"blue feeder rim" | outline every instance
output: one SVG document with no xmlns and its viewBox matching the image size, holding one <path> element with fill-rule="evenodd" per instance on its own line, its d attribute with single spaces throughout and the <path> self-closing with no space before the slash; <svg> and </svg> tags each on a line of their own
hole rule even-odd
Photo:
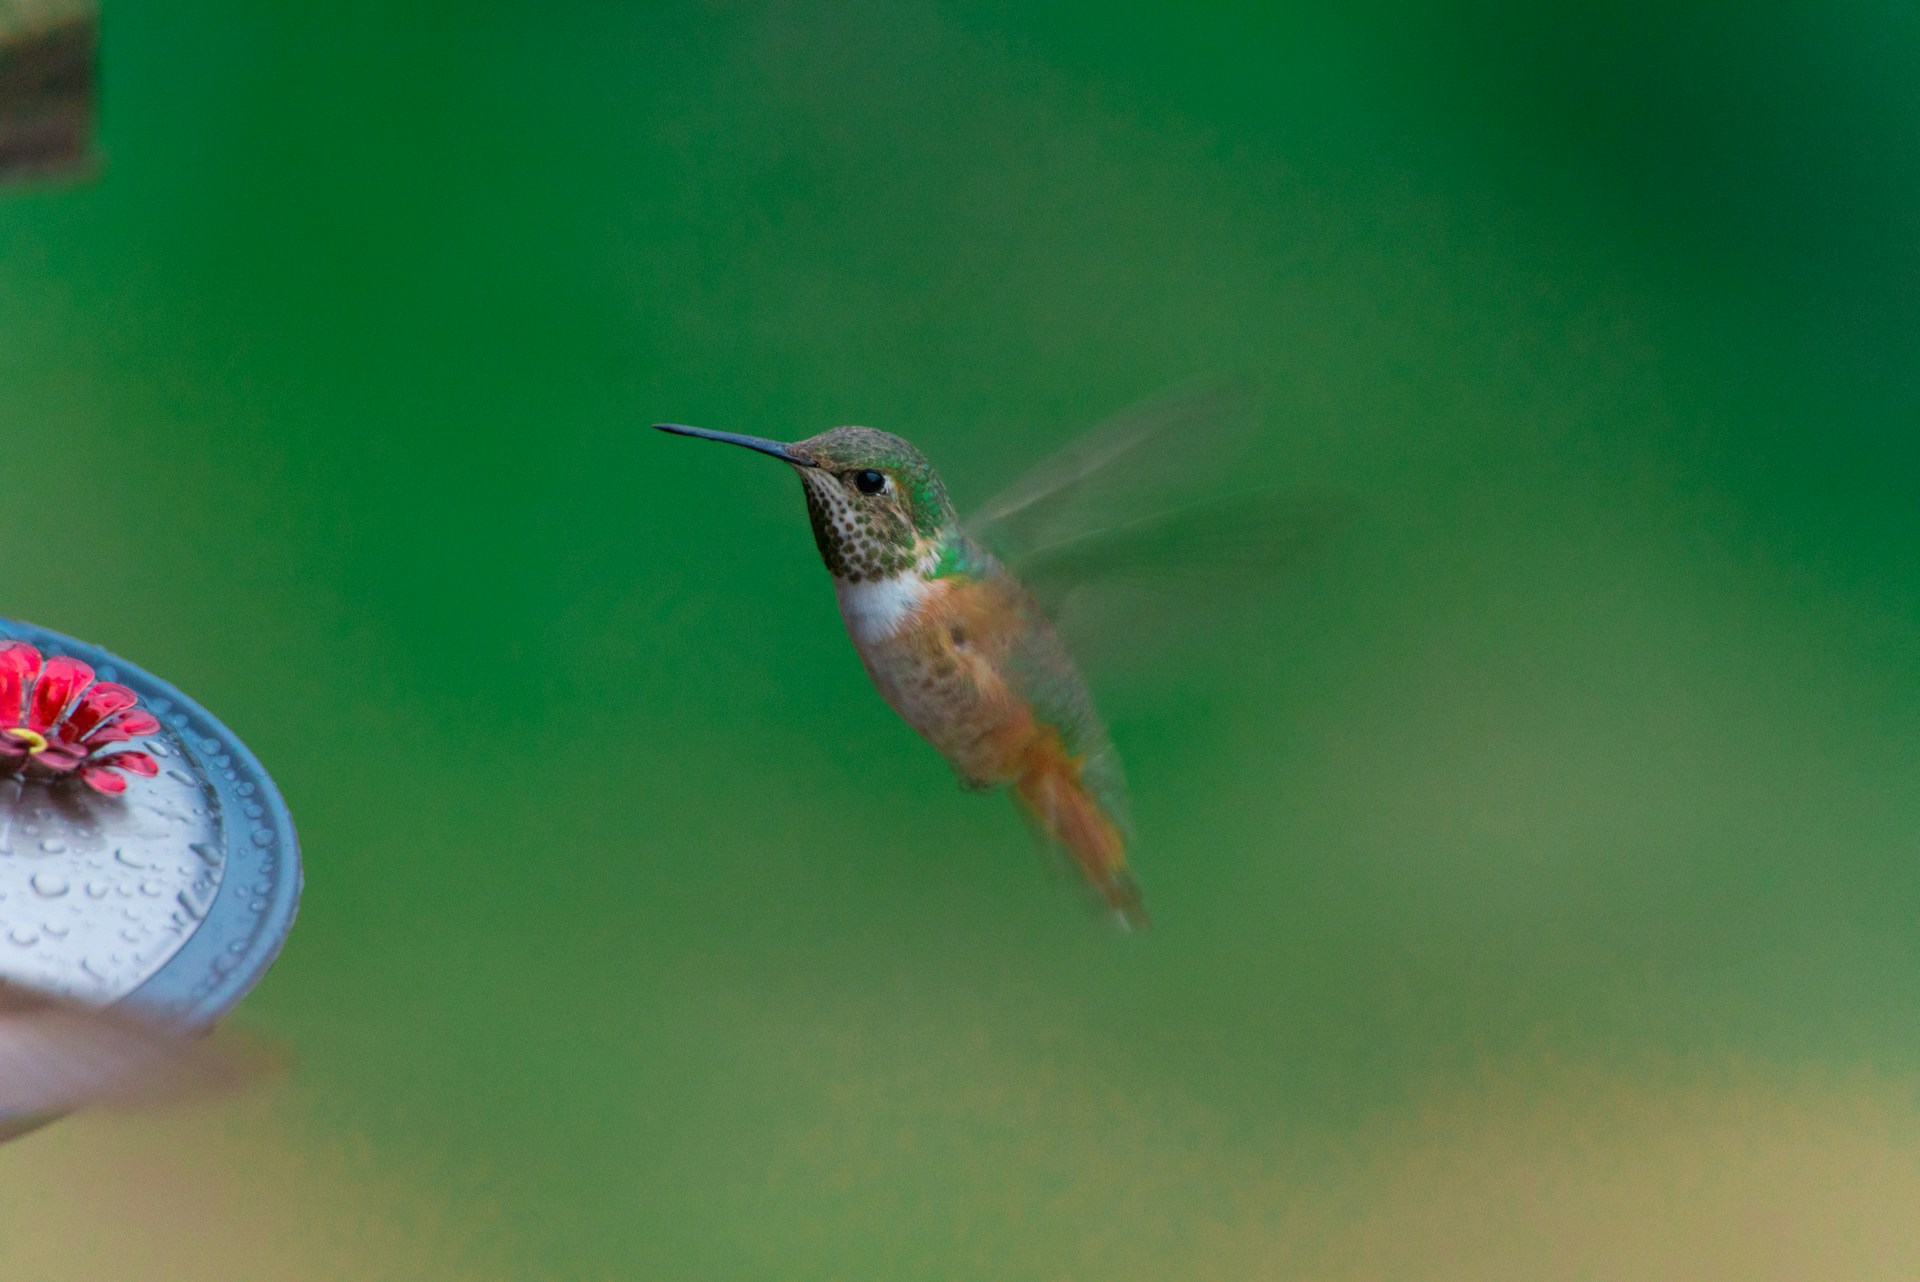
<svg viewBox="0 0 1920 1282">
<path fill-rule="evenodd" d="M 0 867 L 14 858 L 12 894 L 0 889 L 0 920 L 20 923 L 0 937 L 0 976 L 117 1004 L 125 1004 L 184 1027 L 208 1027 L 231 1011 L 271 967 L 292 927 L 303 882 L 292 815 L 272 780 L 248 748 L 215 717 L 172 685 L 99 647 L 29 623 L 0 619 L 0 641 L 24 641 L 48 656 L 67 655 L 92 665 L 97 679 L 127 685 L 161 724 L 160 732 L 121 746 L 152 752 L 164 767 L 158 779 L 132 779 L 126 797 L 93 797 L 87 788 L 10 780 L 0 790 Z M 88 935 L 109 940 L 97 968 L 66 946 Z"/>
</svg>

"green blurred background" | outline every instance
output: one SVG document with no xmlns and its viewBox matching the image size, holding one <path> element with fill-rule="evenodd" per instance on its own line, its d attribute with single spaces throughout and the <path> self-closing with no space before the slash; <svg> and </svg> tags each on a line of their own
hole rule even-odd
<svg viewBox="0 0 1920 1282">
<path fill-rule="evenodd" d="M 98 641 L 181 684 L 244 736 L 279 779 L 302 830 L 308 889 L 289 949 L 240 1018 L 292 1045 L 298 1072 L 266 1096 L 174 1122 L 77 1119 L 0 1153 L 0 1263 L 14 1276 L 226 1277 L 975 1279 L 1912 1276 L 1917 1269 L 1920 910 L 1920 434 L 1920 21 L 1903 5 L 1351 3 L 1031 6 L 953 2 L 288 6 L 127 0 L 105 14 L 101 180 L 0 199 L 0 418 L 7 443 L 3 612 Z M 968 795 L 870 690 L 840 625 L 793 480 L 775 466 L 641 430 L 660 418 L 790 438 L 857 421 L 912 436 L 965 503 L 1117 408 L 1209 371 L 1254 380 L 1268 477 L 1356 494 L 1362 515 L 1300 573 L 1154 675 L 1096 689 L 1129 767 L 1153 933 L 1116 937 L 1043 873 L 1007 803 Z M 121 1160 L 144 1211 L 102 1208 Z"/>
</svg>

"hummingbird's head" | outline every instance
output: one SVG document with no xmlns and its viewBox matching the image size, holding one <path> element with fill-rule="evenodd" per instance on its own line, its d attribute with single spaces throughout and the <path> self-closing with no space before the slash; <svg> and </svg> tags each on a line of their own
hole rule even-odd
<svg viewBox="0 0 1920 1282">
<path fill-rule="evenodd" d="M 935 470 L 914 446 L 898 436 L 866 427 L 845 426 L 790 444 L 761 438 L 668 424 L 655 424 L 660 430 L 735 444 L 783 459 L 794 467 L 803 483 L 816 542 L 828 570 L 838 579 L 853 583 L 889 578 L 909 570 L 957 519 Z"/>
</svg>

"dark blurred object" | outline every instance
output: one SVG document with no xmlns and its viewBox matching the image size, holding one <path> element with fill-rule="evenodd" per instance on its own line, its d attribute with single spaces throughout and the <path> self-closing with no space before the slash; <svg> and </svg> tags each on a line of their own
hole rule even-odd
<svg viewBox="0 0 1920 1282">
<path fill-rule="evenodd" d="M 67 176 L 90 167 L 96 96 L 95 60 L 98 37 L 98 12 L 92 0 L 0 0 L 0 183 L 26 178 Z"/>
</svg>

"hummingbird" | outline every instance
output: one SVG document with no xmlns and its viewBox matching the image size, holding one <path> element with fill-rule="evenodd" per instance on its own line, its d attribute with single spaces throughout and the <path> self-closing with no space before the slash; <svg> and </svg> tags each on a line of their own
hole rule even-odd
<svg viewBox="0 0 1920 1282">
<path fill-rule="evenodd" d="M 843 426 L 794 443 L 663 422 L 661 431 L 733 444 L 783 460 L 799 474 L 818 551 L 830 575 L 844 622 L 865 670 L 885 701 L 947 760 L 964 787 L 983 791 L 1008 785 L 1045 840 L 1067 853 L 1094 892 L 1123 926 L 1146 926 L 1148 919 L 1126 859 L 1124 784 L 1116 754 L 1077 668 L 1032 593 L 962 526 L 938 473 L 919 450 L 902 437 L 867 427 Z"/>
<path fill-rule="evenodd" d="M 1240 500 L 1195 502 L 1128 519 L 1124 506 L 1087 480 L 1128 470 L 1158 487 L 1195 461 L 1217 462 L 1212 445 L 1187 434 L 1164 459 L 1141 459 L 1143 442 L 1224 417 L 1209 395 L 1147 405 L 1088 435 L 1040 465 L 965 523 L 957 515 L 941 477 L 921 451 L 901 436 L 864 426 L 843 426 L 794 442 L 670 423 L 653 424 L 660 431 L 739 446 L 787 462 L 801 480 L 815 542 L 831 579 L 843 621 L 866 672 L 885 701 L 947 760 L 964 788 L 1009 790 L 1043 842 L 1066 855 L 1101 905 L 1126 929 L 1150 924 L 1129 864 L 1126 787 L 1118 755 L 1053 615 L 1073 598 L 1034 589 L 1119 576 L 1135 590 L 1161 576 L 1189 588 L 1210 570 L 1235 590 L 1299 548 L 1304 525 L 1291 517 L 1276 525 L 1271 491 L 1258 490 Z M 988 544 L 1018 541 L 1021 525 L 1031 526 L 1018 574 Z M 1155 549 L 1179 548 L 1179 565 L 1155 565 Z M 1072 496 L 1096 499 L 1070 514 Z"/>
</svg>

